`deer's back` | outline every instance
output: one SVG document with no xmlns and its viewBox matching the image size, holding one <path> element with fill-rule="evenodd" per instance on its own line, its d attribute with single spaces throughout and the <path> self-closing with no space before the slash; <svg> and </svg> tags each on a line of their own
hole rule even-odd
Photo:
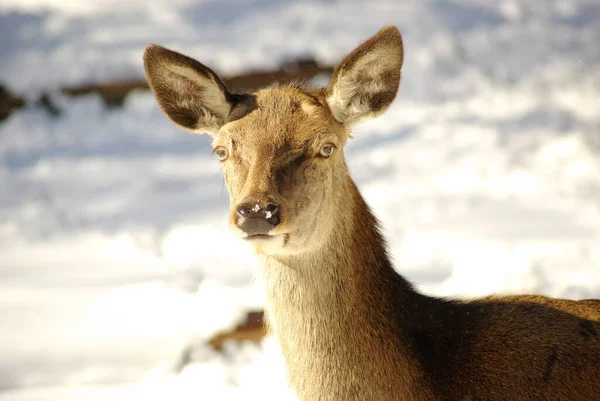
<svg viewBox="0 0 600 401">
<path fill-rule="evenodd" d="M 600 400 L 600 300 L 573 301 L 561 300 L 537 296 L 516 296 L 503 298 L 489 298 L 463 303 L 429 299 L 422 307 L 421 316 L 427 316 L 410 329 L 414 349 L 440 400 L 483 400 L 487 401 L 506 400 Z"/>
</svg>

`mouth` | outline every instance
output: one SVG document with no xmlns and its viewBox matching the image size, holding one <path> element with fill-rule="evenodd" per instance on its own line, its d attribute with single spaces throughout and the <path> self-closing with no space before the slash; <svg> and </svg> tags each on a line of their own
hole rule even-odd
<svg viewBox="0 0 600 401">
<path fill-rule="evenodd" d="M 285 234 L 278 234 L 274 235 L 264 234 L 258 234 L 248 235 L 242 238 L 246 241 L 250 243 L 255 243 L 255 244 L 271 242 L 276 239 L 282 238 L 283 241 L 281 246 L 285 246 L 287 243 L 289 238 L 289 234 Z"/>
<path fill-rule="evenodd" d="M 243 238 L 244 240 L 248 241 L 267 240 L 274 238 L 276 236 L 265 234 L 252 234 L 254 235 L 249 235 Z"/>
</svg>

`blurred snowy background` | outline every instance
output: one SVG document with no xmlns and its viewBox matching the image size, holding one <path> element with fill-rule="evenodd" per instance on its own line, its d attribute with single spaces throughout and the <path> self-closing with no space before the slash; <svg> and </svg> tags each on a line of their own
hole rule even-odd
<svg viewBox="0 0 600 401">
<path fill-rule="evenodd" d="M 376 0 L 372 1 L 164 0 L 1 0 L 0 5 L 0 84 L 25 97 L 29 105 L 0 122 L 0 400 L 190 400 L 293 399 L 287 390 L 277 347 L 271 338 L 258 345 L 227 346 L 221 354 L 202 344 L 217 331 L 230 328 L 249 310 L 262 307 L 262 290 L 252 279 L 256 267 L 247 247 L 226 232 L 228 199 L 217 162 L 211 155 L 208 138 L 179 131 L 163 116 L 149 92 L 141 90 L 128 95 L 122 108 L 107 109 L 98 94 L 75 98 L 61 94 L 61 86 L 143 78 L 142 51 L 150 41 L 191 55 L 225 75 L 272 68 L 297 57 L 314 57 L 322 64 L 333 64 L 385 24 L 397 24 L 404 36 L 405 60 L 400 95 L 387 114 L 356 129 L 346 154 L 353 175 L 384 226 L 397 269 L 429 294 L 475 296 L 490 293 L 534 292 L 574 299 L 600 297 L 600 3 L 596 0 Z M 34 105 L 42 92 L 48 93 L 60 116 Z M 177 362 L 188 345 L 197 343 L 189 364 L 177 371 Z"/>
</svg>

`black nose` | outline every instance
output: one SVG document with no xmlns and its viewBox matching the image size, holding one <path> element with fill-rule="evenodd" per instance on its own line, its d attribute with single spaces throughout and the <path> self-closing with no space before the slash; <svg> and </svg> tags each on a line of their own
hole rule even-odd
<svg viewBox="0 0 600 401">
<path fill-rule="evenodd" d="M 253 235 L 267 235 L 271 229 L 277 226 L 280 222 L 279 205 L 271 202 L 262 203 L 260 202 L 244 202 L 237 207 L 236 210 L 238 216 L 236 224 L 243 231 L 250 236 Z"/>
</svg>

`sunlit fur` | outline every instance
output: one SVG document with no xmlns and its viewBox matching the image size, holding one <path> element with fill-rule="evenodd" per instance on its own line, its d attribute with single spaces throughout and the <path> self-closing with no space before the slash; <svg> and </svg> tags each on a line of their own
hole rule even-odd
<svg viewBox="0 0 600 401">
<path fill-rule="evenodd" d="M 271 238 L 252 240 L 258 254 L 267 297 L 266 311 L 271 330 L 280 342 L 291 385 L 301 401 L 399 401 L 469 401 L 600 400 L 600 301 L 592 300 L 575 302 L 538 296 L 493 297 L 466 302 L 440 299 L 421 294 L 393 269 L 377 222 L 350 176 L 344 160 L 344 147 L 353 123 L 378 115 L 392 103 L 398 89 L 403 55 L 401 36 L 395 27 L 386 27 L 347 56 L 335 71 L 328 87 L 317 91 L 293 86 L 271 87 L 249 95 L 232 95 L 210 69 L 184 56 L 155 46 L 148 49 L 145 57 L 147 76 L 163 110 L 174 122 L 189 130 L 212 133 L 214 149 L 225 150 L 222 165 L 231 203 L 230 224 L 243 238 L 245 234 L 236 227 L 236 206 L 242 203 L 267 201 L 279 204 L 282 222 L 270 231 Z M 318 154 L 324 144 L 332 144 L 337 148 L 329 158 Z M 188 108 L 190 95 L 200 111 Z M 165 88 L 165 75 L 176 82 Z M 218 94 L 206 99 L 204 93 Z"/>
</svg>

